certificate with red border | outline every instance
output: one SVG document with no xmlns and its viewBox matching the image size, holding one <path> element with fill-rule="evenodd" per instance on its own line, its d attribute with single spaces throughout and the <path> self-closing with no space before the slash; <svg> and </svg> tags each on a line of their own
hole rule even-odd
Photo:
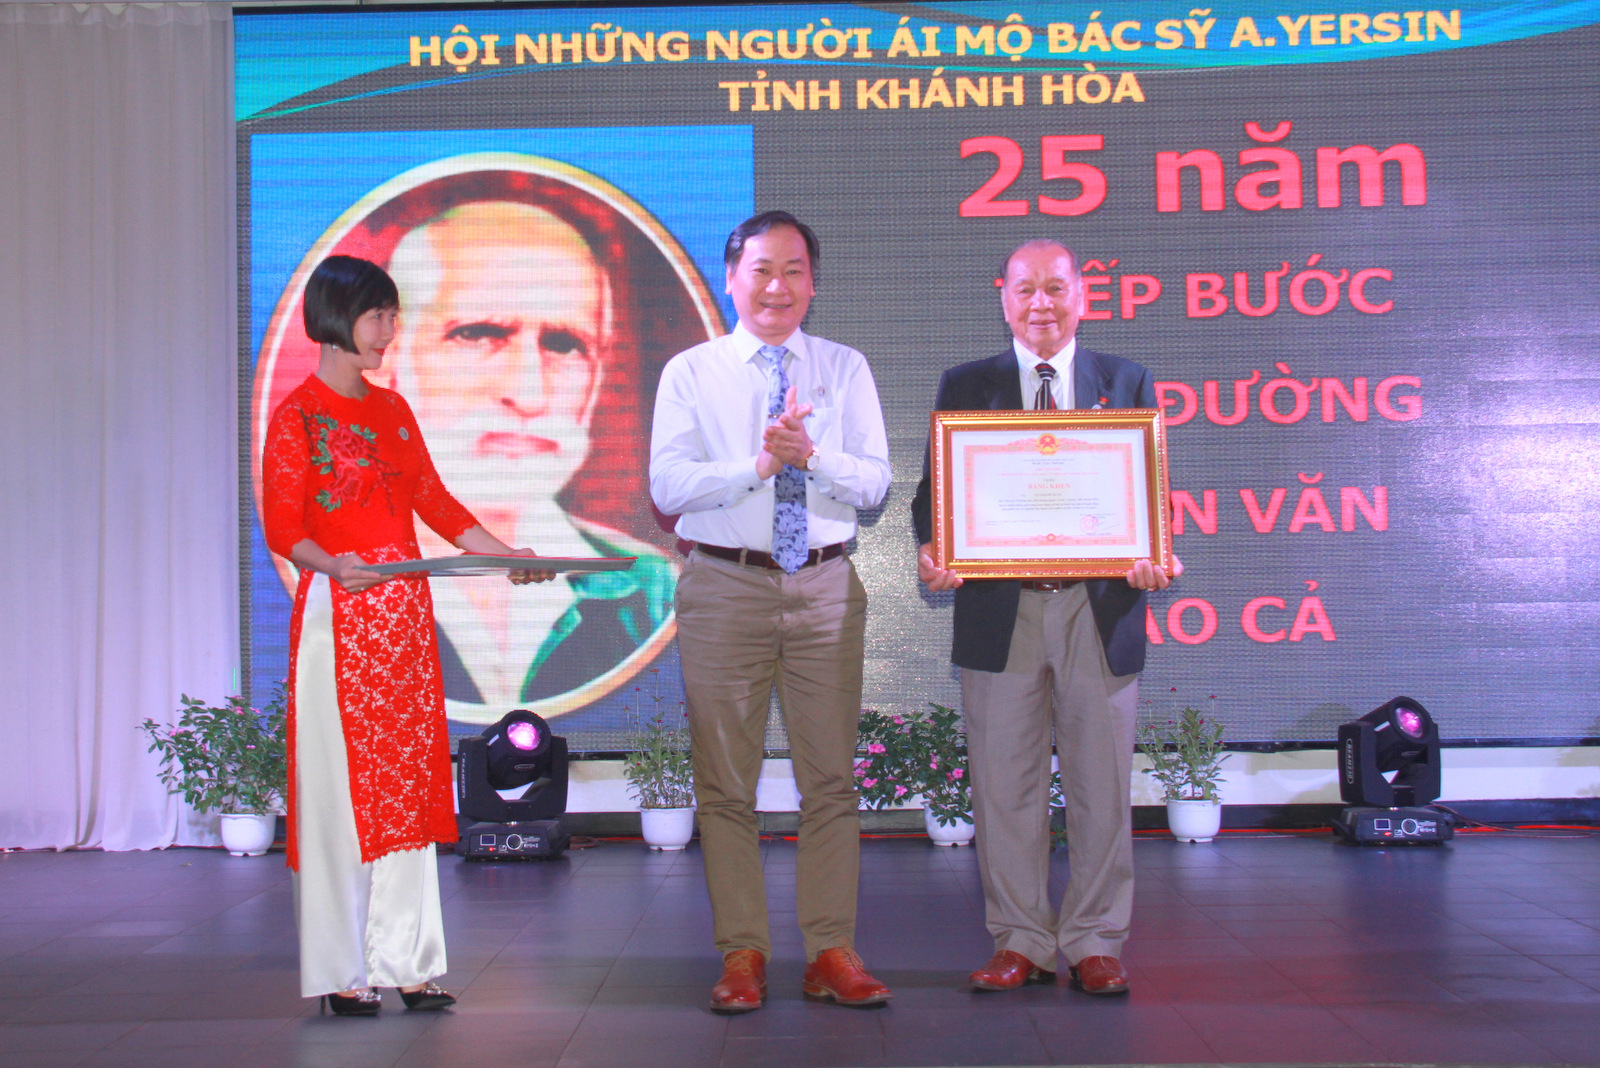
<svg viewBox="0 0 1600 1068">
<path fill-rule="evenodd" d="M 1122 577 L 1141 557 L 1171 569 L 1172 555 L 1167 451 L 1163 420 L 1156 409 L 1087 410 L 931 413 L 934 556 L 938 565 L 966 576 L 994 578 L 1079 578 Z"/>
</svg>

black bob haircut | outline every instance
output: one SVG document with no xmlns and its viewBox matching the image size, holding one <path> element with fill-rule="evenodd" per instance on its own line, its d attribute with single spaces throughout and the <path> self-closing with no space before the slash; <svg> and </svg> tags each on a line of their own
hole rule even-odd
<svg viewBox="0 0 1600 1068">
<path fill-rule="evenodd" d="M 778 226 L 790 226 L 799 233 L 805 244 L 813 277 L 818 273 L 820 257 L 820 245 L 814 231 L 787 211 L 773 210 L 760 213 L 742 222 L 730 233 L 725 246 L 724 256 L 725 268 L 734 268 L 740 261 L 746 243 L 750 238 L 764 234 Z"/>
<path fill-rule="evenodd" d="M 395 283 L 383 269 L 364 259 L 342 255 L 331 255 L 317 265 L 307 283 L 303 303 L 304 328 L 308 338 L 314 342 L 332 344 L 348 352 L 356 351 L 352 330 L 354 322 L 371 309 L 399 308 L 399 298 Z"/>
</svg>

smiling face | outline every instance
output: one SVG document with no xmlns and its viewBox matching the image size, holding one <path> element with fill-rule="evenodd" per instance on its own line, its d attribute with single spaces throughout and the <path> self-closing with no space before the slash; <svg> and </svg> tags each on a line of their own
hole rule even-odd
<svg viewBox="0 0 1600 1068">
<path fill-rule="evenodd" d="M 395 336 L 399 309 L 394 307 L 368 309 L 351 323 L 351 338 L 355 344 L 354 362 L 360 370 L 376 370 L 381 367 L 385 352 Z"/>
<path fill-rule="evenodd" d="M 1083 293 L 1081 279 L 1067 251 L 1059 245 L 1047 242 L 1026 244 L 1011 255 L 1002 287 L 1002 302 L 1005 318 L 1014 336 L 1041 358 L 1048 359 L 1060 352 L 1073 337 L 1083 310 Z"/>
<path fill-rule="evenodd" d="M 518 502 L 532 496 L 554 497 L 588 458 L 590 426 L 601 381 L 603 347 L 610 341 L 609 279 L 576 229 L 542 208 L 512 202 L 478 202 L 458 208 L 405 236 L 396 247 L 390 267 L 407 311 L 399 333 L 395 365 L 397 384 L 410 401 L 442 476 L 470 508 L 475 500 Z"/>
<path fill-rule="evenodd" d="M 745 241 L 739 261 L 726 271 L 726 292 L 731 295 L 741 323 L 753 334 L 769 345 L 780 344 L 789 338 L 804 320 L 814 293 L 812 266 L 804 239 L 791 225 L 776 225 L 764 233 L 752 236 Z"/>
</svg>

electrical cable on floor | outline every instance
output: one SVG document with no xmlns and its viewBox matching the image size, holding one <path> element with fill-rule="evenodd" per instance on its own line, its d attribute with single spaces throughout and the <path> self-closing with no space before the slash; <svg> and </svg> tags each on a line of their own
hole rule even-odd
<svg viewBox="0 0 1600 1068">
<path fill-rule="evenodd" d="M 1513 837 L 1559 839 L 1580 839 L 1600 836 L 1600 829 L 1569 825 L 1548 825 L 1526 824 L 1511 826 L 1502 826 L 1488 823 L 1471 818 L 1443 804 L 1436 802 L 1428 807 L 1442 811 L 1458 821 L 1459 833 L 1492 833 Z M 1554 831 L 1575 833 L 1542 833 Z"/>
</svg>

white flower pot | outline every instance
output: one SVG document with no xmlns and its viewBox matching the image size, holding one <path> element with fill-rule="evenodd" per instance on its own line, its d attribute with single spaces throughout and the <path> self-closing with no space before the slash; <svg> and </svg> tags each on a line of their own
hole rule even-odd
<svg viewBox="0 0 1600 1068">
<path fill-rule="evenodd" d="M 645 809 L 640 811 L 642 832 L 645 841 L 652 850 L 674 851 L 684 849 L 693 836 L 695 808 Z"/>
<path fill-rule="evenodd" d="M 975 835 L 975 828 L 969 816 L 949 825 L 941 825 L 931 808 L 924 808 L 923 812 L 927 835 L 936 846 L 954 847 L 971 842 Z"/>
<path fill-rule="evenodd" d="M 1204 800 L 1181 800 L 1167 799 L 1166 806 L 1169 829 L 1177 840 L 1187 842 L 1209 843 L 1220 830 L 1222 814 L 1220 801 Z"/>
<path fill-rule="evenodd" d="M 276 825 L 276 816 L 272 814 L 263 815 L 251 814 L 221 814 L 220 832 L 223 844 L 233 856 L 260 856 L 266 853 L 274 841 Z"/>
</svg>

